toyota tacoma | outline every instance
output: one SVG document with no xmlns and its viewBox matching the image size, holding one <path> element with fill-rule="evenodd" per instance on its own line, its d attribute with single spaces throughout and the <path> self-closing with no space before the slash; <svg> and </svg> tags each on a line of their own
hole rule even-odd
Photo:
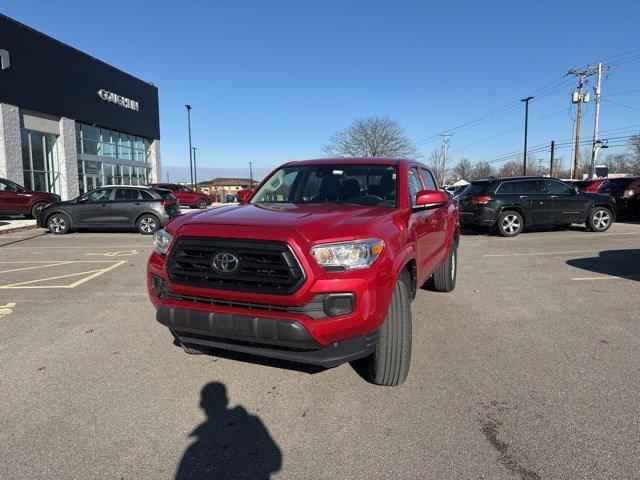
<svg viewBox="0 0 640 480">
<path fill-rule="evenodd" d="M 155 248 L 148 261 L 147 279 L 150 298 L 157 309 L 156 320 L 170 329 L 176 343 L 188 353 L 205 353 L 220 349 L 330 367 L 350 361 L 371 383 L 392 386 L 404 383 L 410 367 L 412 323 L 410 304 L 422 285 L 443 293 L 455 289 L 459 228 L 457 204 L 438 188 L 432 172 L 420 163 L 408 160 L 370 159 L 325 159 L 288 163 L 275 170 L 256 189 L 240 199 L 242 203 L 176 217 L 155 234 Z"/>
</svg>

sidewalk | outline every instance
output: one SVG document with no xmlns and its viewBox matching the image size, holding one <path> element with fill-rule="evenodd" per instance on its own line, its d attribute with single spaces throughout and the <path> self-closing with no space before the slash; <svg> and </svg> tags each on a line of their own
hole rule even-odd
<svg viewBox="0 0 640 480">
<path fill-rule="evenodd" d="M 0 235 L 16 231 L 31 229 L 36 228 L 36 219 L 12 218 L 5 218 L 0 219 Z"/>
</svg>

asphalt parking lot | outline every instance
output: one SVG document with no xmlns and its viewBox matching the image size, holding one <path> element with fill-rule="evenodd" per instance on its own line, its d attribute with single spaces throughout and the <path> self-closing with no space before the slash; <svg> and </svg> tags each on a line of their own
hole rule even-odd
<svg viewBox="0 0 640 480">
<path fill-rule="evenodd" d="M 146 291 L 145 264 L 153 239 L 133 233 L 75 233 L 57 238 L 38 229 L 0 236 L 0 446 L 0 478 L 59 479 L 258 478 L 297 478 L 607 479 L 640 478 L 640 340 L 640 223 L 619 223 L 602 235 L 583 230 L 526 232 L 513 239 L 481 235 L 464 235 L 460 246 L 458 286 L 451 295 L 420 290 L 413 306 L 414 326 L 412 367 L 407 382 L 398 389 L 367 385 L 349 365 L 317 372 L 244 359 L 187 355 L 172 345 L 170 334 L 156 322 Z"/>
</svg>

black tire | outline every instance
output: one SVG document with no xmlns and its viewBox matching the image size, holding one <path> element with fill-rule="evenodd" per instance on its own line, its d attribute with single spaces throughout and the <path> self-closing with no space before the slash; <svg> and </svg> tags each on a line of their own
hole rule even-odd
<svg viewBox="0 0 640 480">
<path fill-rule="evenodd" d="M 159 219 L 155 215 L 149 214 L 142 214 L 138 219 L 136 223 L 137 230 L 144 235 L 151 235 L 155 233 L 159 229 L 161 225 Z"/>
<path fill-rule="evenodd" d="M 450 292 L 454 290 L 456 284 L 457 270 L 457 246 L 454 242 L 448 256 L 435 271 L 432 278 L 432 285 L 434 291 L 441 292 Z"/>
<path fill-rule="evenodd" d="M 196 203 L 196 207 L 200 209 L 204 209 L 207 208 L 208 204 L 208 202 L 204 199 L 198 199 Z"/>
<path fill-rule="evenodd" d="M 591 209 L 589 213 L 587 218 L 586 225 L 589 230 L 593 232 L 603 232 L 609 229 L 613 221 L 613 214 L 611 210 L 605 207 L 600 206 L 596 206 Z"/>
<path fill-rule="evenodd" d="M 46 224 L 47 228 L 51 233 L 55 235 L 59 235 L 69 233 L 71 227 L 71 223 L 70 218 L 66 215 L 62 213 L 54 213 L 47 218 Z"/>
<path fill-rule="evenodd" d="M 36 218 L 37 214 L 39 208 L 47 204 L 45 203 L 47 202 L 35 202 L 31 207 L 29 212 L 29 216 L 32 218 Z"/>
<path fill-rule="evenodd" d="M 524 220 L 522 216 L 519 212 L 511 210 L 500 212 L 496 226 L 499 234 L 504 237 L 514 237 L 521 233 L 524 226 Z"/>
<path fill-rule="evenodd" d="M 369 356 L 357 361 L 354 366 L 364 377 L 368 381 L 376 385 L 389 386 L 397 386 L 402 384 L 406 379 L 409 370 L 411 354 L 412 326 L 412 319 L 410 306 L 411 298 L 411 280 L 407 270 L 403 270 L 399 276 L 395 285 L 389 309 L 384 322 L 379 330 L 375 349 Z"/>
</svg>

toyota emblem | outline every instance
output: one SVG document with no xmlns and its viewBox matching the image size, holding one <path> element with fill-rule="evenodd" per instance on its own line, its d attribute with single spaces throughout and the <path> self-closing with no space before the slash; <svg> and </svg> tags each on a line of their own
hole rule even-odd
<svg viewBox="0 0 640 480">
<path fill-rule="evenodd" d="M 225 274 L 232 274 L 238 269 L 239 265 L 239 260 L 237 256 L 231 253 L 226 252 L 222 252 L 217 254 L 213 257 L 212 266 L 214 270 L 220 273 Z"/>
</svg>

